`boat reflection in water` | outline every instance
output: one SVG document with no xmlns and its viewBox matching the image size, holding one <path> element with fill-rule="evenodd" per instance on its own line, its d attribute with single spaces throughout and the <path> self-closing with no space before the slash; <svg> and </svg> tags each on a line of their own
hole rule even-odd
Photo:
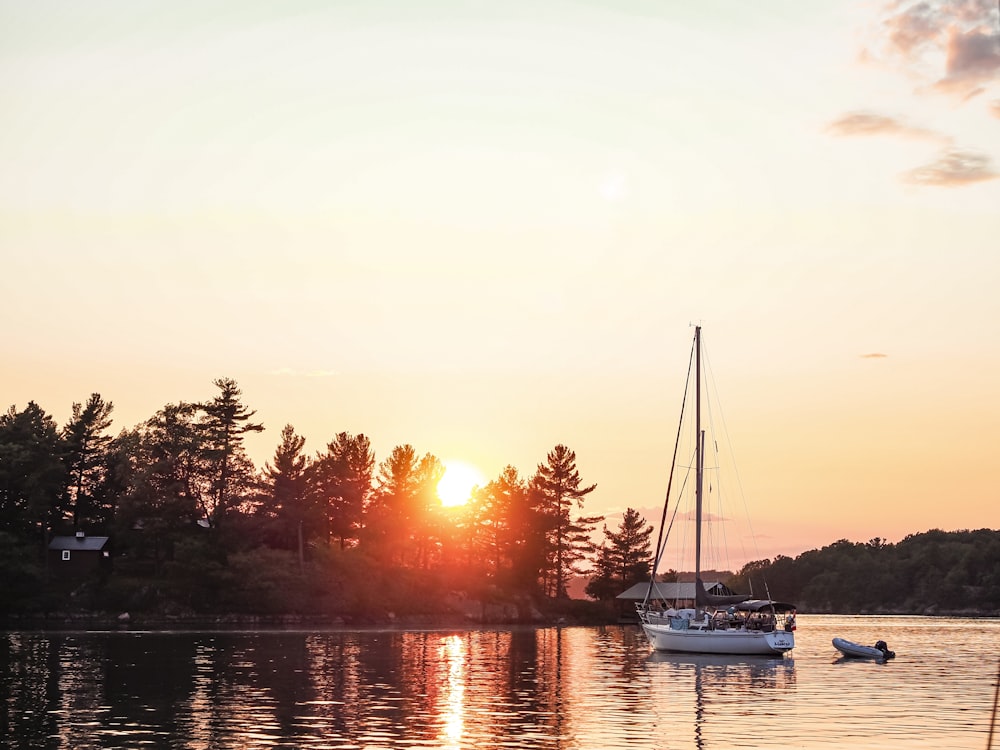
<svg viewBox="0 0 1000 750">
<path fill-rule="evenodd" d="M 766 724 L 754 717 L 774 714 L 774 702 L 783 700 L 795 689 L 796 679 L 794 658 L 676 653 L 653 651 L 646 660 L 653 693 L 652 703 L 662 719 L 657 726 L 684 727 L 693 717 L 693 740 L 696 748 L 719 747 L 724 743 L 740 746 L 754 746 L 756 733 Z M 679 736 L 681 743 L 687 739 Z"/>
</svg>

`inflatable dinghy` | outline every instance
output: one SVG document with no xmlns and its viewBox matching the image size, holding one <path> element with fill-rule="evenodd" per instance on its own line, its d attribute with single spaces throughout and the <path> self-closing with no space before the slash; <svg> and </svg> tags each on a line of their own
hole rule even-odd
<svg viewBox="0 0 1000 750">
<path fill-rule="evenodd" d="M 833 639 L 833 646 L 841 652 L 845 657 L 858 658 L 869 658 L 882 661 L 894 658 L 895 654 L 893 651 L 889 650 L 886 643 L 880 640 L 873 646 L 867 646 L 855 643 L 838 637 Z"/>
</svg>

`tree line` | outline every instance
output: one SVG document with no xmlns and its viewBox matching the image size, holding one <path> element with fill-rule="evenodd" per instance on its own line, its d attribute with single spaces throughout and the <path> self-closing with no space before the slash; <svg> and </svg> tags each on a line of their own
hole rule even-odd
<svg viewBox="0 0 1000 750">
<path fill-rule="evenodd" d="M 444 508 L 435 492 L 445 468 L 435 456 L 401 444 L 379 463 L 366 434 L 336 433 L 322 451 L 307 455 L 304 438 L 286 424 L 271 460 L 257 469 L 244 448 L 245 435 L 262 431 L 234 379 L 213 380 L 218 393 L 210 401 L 167 404 L 146 421 L 115 435 L 111 433 L 113 404 L 95 392 L 85 403 L 73 403 L 71 418 L 61 428 L 35 401 L 0 414 L 0 567 L 3 610 L 60 607 L 66 594 L 45 570 L 45 551 L 52 536 L 80 531 L 113 539 L 114 567 L 89 589 L 91 605 L 135 609 L 163 607 L 186 611 L 366 611 L 384 607 L 432 610 L 442 591 L 566 600 L 571 580 L 595 568 L 596 593 L 603 595 L 648 570 L 650 528 L 631 508 L 618 532 L 604 528 L 604 545 L 592 543 L 603 517 L 583 514 L 585 499 L 597 486 L 583 483 L 573 450 L 557 444 L 528 478 L 509 465 L 460 507 Z"/>
<path fill-rule="evenodd" d="M 835 613 L 942 613 L 954 612 L 1000 613 L 1000 531 L 988 529 L 951 531 L 934 530 L 908 535 L 895 545 L 877 537 L 865 542 L 853 542 L 843 539 L 817 550 L 810 550 L 795 557 L 782 556 L 749 563 L 729 581 L 731 587 L 740 591 L 753 590 L 762 597 L 766 591 L 773 598 L 798 604 L 805 611 Z"/>
<path fill-rule="evenodd" d="M 400 444 L 378 463 L 367 435 L 340 432 L 312 456 L 291 425 L 283 427 L 273 457 L 258 469 L 244 450 L 245 435 L 262 431 L 235 381 L 225 378 L 212 381 L 219 392 L 211 401 L 168 404 L 136 427 L 111 434 L 113 404 L 94 393 L 86 402 L 73 404 L 70 419 L 61 427 L 35 402 L 0 413 L 0 614 L 64 610 L 71 601 L 82 607 L 166 613 L 344 614 L 360 618 L 441 613 L 454 592 L 483 601 L 525 601 L 567 605 L 571 583 L 584 576 L 587 596 L 604 605 L 603 617 L 614 616 L 610 602 L 632 584 L 650 580 L 652 527 L 631 507 L 614 530 L 582 511 L 596 485 L 583 483 L 573 450 L 559 443 L 527 478 L 508 465 L 460 507 L 443 508 L 435 491 L 445 469 L 436 457 Z M 1000 530 L 931 531 L 891 544 L 877 537 L 864 544 L 841 540 L 819 550 L 751 562 L 734 574 L 718 574 L 732 589 L 796 603 L 803 612 L 849 612 L 1000 611 Z M 114 565 L 97 579 L 71 590 L 46 568 L 46 548 L 52 536 L 79 531 L 112 538 Z M 670 570 L 661 580 L 676 580 L 685 574 Z"/>
</svg>

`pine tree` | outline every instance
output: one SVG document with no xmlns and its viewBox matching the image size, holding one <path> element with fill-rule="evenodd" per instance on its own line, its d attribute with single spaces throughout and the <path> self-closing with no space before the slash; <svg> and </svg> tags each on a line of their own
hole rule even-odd
<svg viewBox="0 0 1000 750">
<path fill-rule="evenodd" d="M 267 487 L 267 501 L 263 510 L 266 515 L 272 516 L 280 527 L 283 547 L 297 550 L 300 565 L 304 563 L 304 544 L 313 520 L 310 506 L 307 479 L 309 460 L 302 452 L 306 439 L 296 434 L 292 425 L 286 424 L 281 433 L 281 441 L 275 451 L 273 459 L 274 465 L 265 462 L 264 474 Z"/>
<path fill-rule="evenodd" d="M 574 507 L 582 508 L 586 496 L 596 488 L 596 484 L 582 488 L 574 452 L 560 444 L 547 454 L 547 463 L 539 464 L 531 485 L 540 510 L 547 523 L 547 567 L 544 583 L 544 591 L 550 596 L 558 598 L 568 598 L 567 582 L 570 577 L 583 571 L 578 566 L 594 552 L 590 537 L 595 525 L 603 519 L 599 516 L 571 518 L 571 512 Z"/>
<path fill-rule="evenodd" d="M 418 460 L 416 452 L 410 444 L 394 447 L 388 457 L 379 464 L 376 487 L 365 514 L 365 537 L 376 553 L 383 556 L 386 562 L 392 559 L 402 563 L 416 504 L 415 498 L 418 490 Z"/>
<path fill-rule="evenodd" d="M 22 538 L 31 538 L 44 545 L 59 513 L 57 502 L 66 483 L 66 471 L 62 456 L 62 445 L 55 420 L 32 400 L 20 413 L 12 405 L 6 413 L 0 414 L 0 530 L 6 530 Z"/>
<path fill-rule="evenodd" d="M 108 449 L 113 437 L 104 433 L 112 424 L 113 403 L 103 401 L 100 394 L 93 393 L 84 405 L 72 403 L 72 417 L 62 431 L 62 436 L 69 479 L 65 494 L 68 506 L 72 508 L 73 529 L 79 530 L 84 525 L 95 522 L 106 527 L 110 524 L 115 499 L 98 497 L 97 491 L 104 483 L 108 470 Z"/>
<path fill-rule="evenodd" d="M 597 575 L 589 581 L 586 590 L 589 595 L 602 600 L 612 599 L 632 584 L 648 580 L 651 562 L 651 537 L 654 527 L 647 524 L 636 510 L 627 508 L 617 532 L 609 530 L 605 524 L 603 530 L 604 540 L 598 552 L 596 563 Z"/>
<path fill-rule="evenodd" d="M 375 464 L 374 453 L 369 439 L 363 434 L 353 435 L 342 431 L 327 445 L 326 452 L 318 455 L 313 462 L 308 476 L 311 495 L 325 524 L 325 537 L 328 544 L 331 539 L 338 539 L 341 550 L 356 541 L 362 526 L 365 508 L 371 496 Z"/>
<path fill-rule="evenodd" d="M 204 457 L 213 468 L 213 483 L 210 495 L 203 498 L 207 518 L 212 526 L 217 526 L 229 510 L 244 500 L 253 483 L 253 467 L 243 448 L 243 439 L 247 433 L 264 431 L 264 425 L 248 421 L 257 412 L 248 410 L 240 401 L 241 391 L 233 379 L 223 378 L 212 382 L 221 391 L 212 401 L 202 404 L 203 416 L 199 423 L 203 437 L 202 449 Z"/>
<path fill-rule="evenodd" d="M 513 466 L 507 465 L 499 476 L 474 492 L 463 514 L 466 536 L 467 564 L 472 565 L 475 561 L 481 567 L 487 579 L 497 581 L 505 574 L 509 576 L 513 568 L 519 542 L 517 538 L 517 517 L 518 509 L 525 506 L 526 486 Z"/>
<path fill-rule="evenodd" d="M 159 571 L 162 563 L 173 558 L 174 546 L 181 538 L 191 534 L 202 512 L 202 496 L 211 490 L 211 482 L 200 449 L 201 436 L 195 421 L 198 405 L 184 402 L 165 406 L 137 429 L 134 441 L 134 469 L 129 491 L 124 495 L 116 517 L 116 525 L 121 548 L 130 547 L 132 559 L 151 558 L 155 570 Z"/>
</svg>

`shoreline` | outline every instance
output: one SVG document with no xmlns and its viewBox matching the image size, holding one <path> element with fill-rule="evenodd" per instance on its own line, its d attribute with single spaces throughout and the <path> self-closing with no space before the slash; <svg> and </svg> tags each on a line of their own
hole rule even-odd
<svg viewBox="0 0 1000 750">
<path fill-rule="evenodd" d="M 0 618 L 0 629 L 7 631 L 85 631 L 100 630 L 125 632 L 160 631 L 273 631 L 380 630 L 461 630 L 483 628 L 558 627 L 587 626 L 638 626 L 638 622 L 571 618 L 562 615 L 546 617 L 538 614 L 532 618 L 486 620 L 455 614 L 422 615 L 370 617 L 331 615 L 258 615 L 236 614 L 214 615 L 140 615 L 96 613 L 69 613 L 61 612 L 44 615 L 10 615 Z M 824 617 L 909 617 L 983 619 L 1000 619 L 1000 612 L 977 611 L 931 612 L 893 612 L 840 613 L 830 612 L 799 613 Z"/>
</svg>

